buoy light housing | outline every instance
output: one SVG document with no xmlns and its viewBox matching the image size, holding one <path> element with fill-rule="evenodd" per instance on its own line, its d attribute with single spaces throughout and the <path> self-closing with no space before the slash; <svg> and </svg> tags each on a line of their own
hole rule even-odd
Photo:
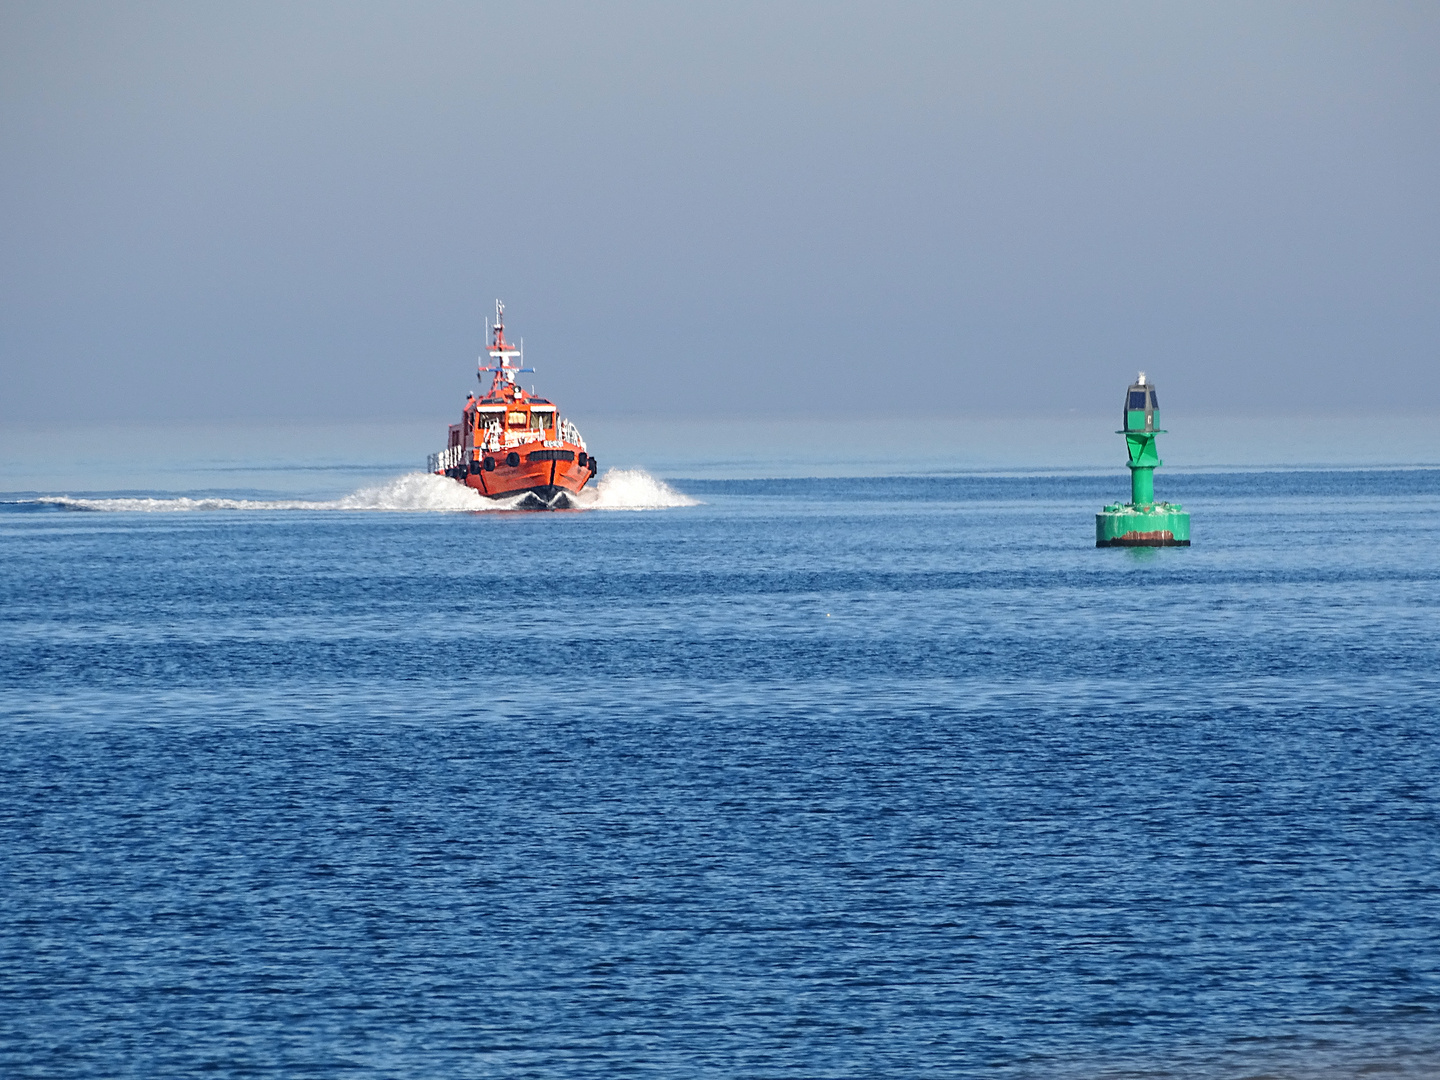
<svg viewBox="0 0 1440 1080">
<path fill-rule="evenodd" d="M 1145 373 L 1141 371 L 1135 383 L 1131 384 L 1126 393 L 1123 424 L 1125 431 L 1157 431 L 1159 422 L 1158 413 L 1158 399 L 1155 387 L 1147 383 Z"/>
</svg>

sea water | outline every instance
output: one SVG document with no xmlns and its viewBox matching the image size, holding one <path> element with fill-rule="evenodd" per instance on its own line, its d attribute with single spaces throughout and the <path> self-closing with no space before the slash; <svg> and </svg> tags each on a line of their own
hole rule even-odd
<svg viewBox="0 0 1440 1080">
<path fill-rule="evenodd" d="M 1163 493 L 1193 513 L 1191 549 L 1095 550 L 1093 513 L 1126 491 L 1124 475 L 690 481 L 611 473 L 589 511 L 482 513 L 471 495 L 437 477 L 400 477 L 337 500 L 220 495 L 14 498 L 0 506 L 0 1071 L 6 1077 L 890 1077 L 1323 1077 L 1440 1073 L 1440 469 L 1170 475 Z"/>
</svg>

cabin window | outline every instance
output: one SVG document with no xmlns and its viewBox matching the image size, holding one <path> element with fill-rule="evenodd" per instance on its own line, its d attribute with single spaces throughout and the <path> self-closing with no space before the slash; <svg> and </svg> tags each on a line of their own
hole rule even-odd
<svg viewBox="0 0 1440 1080">
<path fill-rule="evenodd" d="M 1146 408 L 1146 399 L 1147 395 L 1145 390 L 1130 390 L 1129 397 L 1128 410 L 1142 410 Z"/>
<path fill-rule="evenodd" d="M 525 427 L 527 422 L 526 414 L 522 412 L 511 412 L 508 416 L 508 424 L 512 427 Z"/>
<path fill-rule="evenodd" d="M 547 429 L 553 426 L 553 413 L 537 412 L 530 413 L 530 423 L 532 428 L 537 429 Z"/>
</svg>

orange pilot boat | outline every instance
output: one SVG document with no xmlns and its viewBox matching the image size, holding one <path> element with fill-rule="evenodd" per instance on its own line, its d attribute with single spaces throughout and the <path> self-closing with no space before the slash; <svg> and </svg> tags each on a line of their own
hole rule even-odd
<svg viewBox="0 0 1440 1080">
<path fill-rule="evenodd" d="M 535 370 L 523 367 L 523 350 L 505 340 L 504 305 L 496 300 L 496 325 L 488 329 L 490 366 L 481 366 L 477 377 L 483 382 L 486 373 L 493 375 L 485 397 L 468 396 L 460 423 L 450 426 L 447 449 L 429 456 L 428 471 L 458 480 L 485 496 L 508 500 L 524 496 L 511 505 L 516 509 L 561 509 L 575 505 L 578 494 L 599 469 L 574 423 L 559 414 L 556 404 L 528 393 L 514 380 L 517 374 Z"/>
</svg>

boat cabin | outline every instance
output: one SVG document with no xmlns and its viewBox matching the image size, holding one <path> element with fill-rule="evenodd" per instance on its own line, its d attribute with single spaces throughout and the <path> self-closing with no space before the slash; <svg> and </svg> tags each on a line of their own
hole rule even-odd
<svg viewBox="0 0 1440 1080">
<path fill-rule="evenodd" d="M 543 399 L 517 396 L 505 403 L 496 403 L 490 398 L 479 400 L 472 397 L 467 400 L 460 423 L 450 426 L 449 446 L 453 448 L 479 447 L 494 436 L 498 441 L 513 443 L 519 435 L 524 441 L 553 439 L 557 437 L 557 410 L 555 405 Z"/>
</svg>

